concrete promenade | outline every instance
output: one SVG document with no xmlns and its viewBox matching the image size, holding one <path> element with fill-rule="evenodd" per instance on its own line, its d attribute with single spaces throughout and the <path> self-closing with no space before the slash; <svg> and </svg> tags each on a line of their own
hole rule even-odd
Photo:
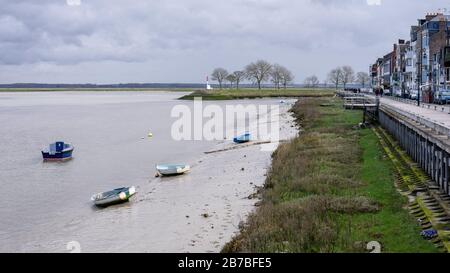
<svg viewBox="0 0 450 273">
<path fill-rule="evenodd" d="M 426 119 L 439 125 L 450 129 L 450 106 L 446 106 L 425 104 L 421 107 L 417 106 L 415 101 L 398 100 L 388 97 L 384 97 L 380 99 L 381 105 L 389 106 L 400 110 L 420 117 Z"/>
</svg>

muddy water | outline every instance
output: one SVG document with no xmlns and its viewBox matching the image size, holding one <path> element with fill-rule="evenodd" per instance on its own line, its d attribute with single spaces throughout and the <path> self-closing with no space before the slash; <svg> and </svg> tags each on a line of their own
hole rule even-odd
<svg viewBox="0 0 450 273">
<path fill-rule="evenodd" d="M 0 93 L 0 184 L 2 195 L 0 202 L 0 252 L 67 252 L 67 244 L 72 241 L 79 242 L 82 252 L 217 252 L 235 233 L 239 224 L 254 207 L 256 200 L 247 198 L 264 180 L 264 175 L 270 163 L 270 152 L 262 152 L 259 145 L 205 156 L 204 152 L 233 145 L 228 140 L 218 141 L 174 141 L 171 137 L 171 127 L 175 119 L 170 116 L 171 109 L 180 103 L 192 107 L 192 102 L 182 102 L 175 100 L 181 93 L 149 92 L 62 92 L 58 93 Z M 138 194 L 130 203 L 100 210 L 92 206 L 89 199 L 92 194 L 117 187 L 132 185 L 138 186 Z M 74 159 L 64 163 L 43 163 L 39 152 L 46 144 L 57 140 L 63 140 L 75 144 Z M 172 178 L 154 178 L 154 165 L 162 162 L 186 162 L 192 166 L 192 172 L 188 175 Z M 291 126 L 292 119 L 285 113 L 289 106 L 282 106 L 282 136 L 287 137 L 294 136 L 296 132 Z M 278 100 L 259 100 L 255 101 L 236 101 L 232 104 L 279 104 Z M 222 107 L 231 102 L 213 102 Z M 150 140 L 147 136 L 149 131 L 155 136 Z"/>
</svg>

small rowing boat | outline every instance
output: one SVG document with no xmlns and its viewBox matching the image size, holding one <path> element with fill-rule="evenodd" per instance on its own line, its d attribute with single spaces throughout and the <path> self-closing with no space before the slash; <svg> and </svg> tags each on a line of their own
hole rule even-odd
<svg viewBox="0 0 450 273">
<path fill-rule="evenodd" d="M 236 137 L 233 139 L 234 143 L 240 144 L 245 143 L 250 141 L 251 135 L 252 134 L 247 133 L 246 134 Z"/>
<path fill-rule="evenodd" d="M 96 194 L 91 197 L 91 199 L 94 203 L 97 206 L 101 207 L 105 207 L 122 203 L 127 202 L 128 202 L 131 197 L 136 194 L 136 189 L 133 185 L 132 187 L 126 187 L 120 188 L 105 192 Z"/>
<path fill-rule="evenodd" d="M 190 171 L 190 167 L 189 165 L 181 164 L 161 164 L 156 166 L 157 171 L 159 175 L 165 176 L 169 176 L 178 175 L 184 174 Z"/>
<path fill-rule="evenodd" d="M 73 145 L 61 141 L 50 144 L 48 148 L 44 149 L 41 151 L 44 161 L 60 161 L 67 160 L 72 158 L 72 154 L 74 149 Z"/>
</svg>

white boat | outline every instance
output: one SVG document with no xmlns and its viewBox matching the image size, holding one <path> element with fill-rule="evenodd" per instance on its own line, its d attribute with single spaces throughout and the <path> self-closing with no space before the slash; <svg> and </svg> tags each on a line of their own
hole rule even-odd
<svg viewBox="0 0 450 273">
<path fill-rule="evenodd" d="M 178 175 L 184 174 L 190 171 L 190 167 L 189 165 L 181 164 L 159 164 L 161 165 L 157 165 L 156 168 L 159 174 L 163 176 L 167 176 Z"/>
</svg>

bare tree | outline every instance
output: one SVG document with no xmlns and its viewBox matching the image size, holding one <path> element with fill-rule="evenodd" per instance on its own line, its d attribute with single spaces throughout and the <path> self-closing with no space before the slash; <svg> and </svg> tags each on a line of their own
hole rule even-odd
<svg viewBox="0 0 450 273">
<path fill-rule="evenodd" d="M 230 83 L 230 87 L 232 90 L 233 86 L 233 82 L 234 83 L 236 82 L 236 78 L 234 74 L 229 74 L 226 78 L 226 80 Z"/>
<path fill-rule="evenodd" d="M 282 73 L 283 67 L 277 64 L 274 64 L 270 73 L 272 83 L 274 83 L 275 87 L 278 89 L 280 89 L 280 87 L 282 80 L 283 76 Z"/>
<path fill-rule="evenodd" d="M 308 87 L 307 88 L 311 87 L 311 81 L 310 77 L 309 77 L 305 78 L 305 79 L 303 83 L 304 87 Z"/>
<path fill-rule="evenodd" d="M 212 76 L 212 80 L 218 81 L 220 89 L 222 89 L 222 84 L 226 79 L 228 75 L 228 73 L 226 69 L 220 68 L 216 68 L 211 75 Z"/>
<path fill-rule="evenodd" d="M 314 75 L 312 77 L 311 75 L 311 80 L 312 86 L 313 88 L 317 88 L 320 82 L 319 81 L 318 77 Z"/>
<path fill-rule="evenodd" d="M 310 87 L 315 88 L 319 85 L 319 78 L 318 80 L 317 76 L 313 75 L 311 76 L 306 78 L 304 82 L 304 84 L 306 87 Z"/>
<path fill-rule="evenodd" d="M 341 80 L 343 84 L 345 90 L 347 84 L 349 83 L 353 83 L 355 80 L 355 74 L 353 68 L 349 66 L 343 66 L 342 69 L 342 73 Z"/>
<path fill-rule="evenodd" d="M 244 80 L 244 79 L 246 76 L 245 72 L 241 71 L 235 71 L 234 73 L 233 71 L 233 76 L 234 74 L 237 89 L 239 89 L 239 85 L 242 80 Z"/>
<path fill-rule="evenodd" d="M 356 78 L 357 78 L 357 82 L 361 84 L 363 89 L 364 88 L 365 88 L 366 83 L 370 81 L 370 77 L 369 77 L 368 73 L 364 72 L 358 72 Z"/>
<path fill-rule="evenodd" d="M 339 67 L 334 69 L 329 72 L 328 77 L 329 82 L 330 82 L 335 85 L 335 87 L 337 90 L 340 83 L 342 78 L 342 74 L 343 72 L 341 68 Z"/>
<path fill-rule="evenodd" d="M 266 61 L 262 60 L 258 60 L 256 63 L 252 63 L 246 66 L 245 71 L 248 79 L 253 81 L 258 85 L 258 89 L 261 89 L 261 84 L 269 79 L 271 70 L 272 69 L 272 65 Z"/>
<path fill-rule="evenodd" d="M 285 90 L 286 88 L 287 90 L 287 85 L 293 81 L 294 80 L 294 76 L 292 72 L 286 68 L 282 66 L 281 67 L 281 82 Z"/>
</svg>

